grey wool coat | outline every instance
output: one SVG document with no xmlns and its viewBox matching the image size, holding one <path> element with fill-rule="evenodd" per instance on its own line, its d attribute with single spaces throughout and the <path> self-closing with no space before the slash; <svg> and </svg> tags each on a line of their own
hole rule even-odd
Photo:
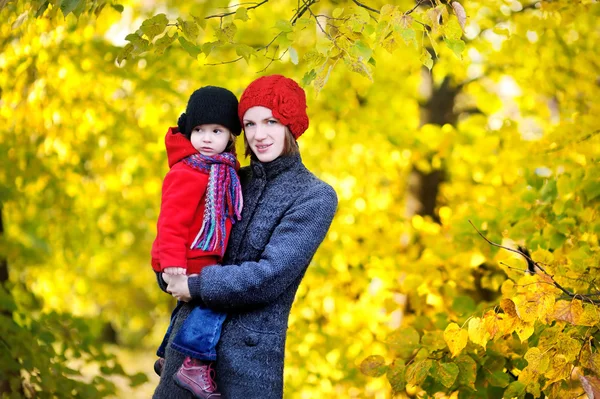
<svg viewBox="0 0 600 399">
<path fill-rule="evenodd" d="M 204 268 L 199 277 L 189 278 L 188 283 L 193 301 L 182 306 L 173 325 L 172 339 L 197 301 L 211 308 L 228 313 L 217 348 L 216 381 L 224 399 L 277 399 L 283 397 L 283 378 L 284 356 L 288 318 L 297 289 L 314 254 L 326 235 L 337 207 L 337 196 L 332 187 L 317 178 L 305 168 L 299 155 L 282 156 L 266 164 L 253 160 L 250 166 L 240 170 L 244 201 L 242 220 L 234 225 L 223 264 Z M 184 356 L 172 349 L 168 344 L 163 374 L 153 397 L 157 399 L 192 399 L 191 394 L 177 387 L 172 378 L 182 363 Z M 159 277 L 159 285 L 164 289 L 164 281 Z"/>
</svg>

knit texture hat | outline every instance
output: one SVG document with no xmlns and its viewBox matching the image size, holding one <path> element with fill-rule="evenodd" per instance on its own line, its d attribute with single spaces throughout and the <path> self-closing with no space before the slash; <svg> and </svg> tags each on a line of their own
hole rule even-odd
<svg viewBox="0 0 600 399">
<path fill-rule="evenodd" d="M 241 126 L 240 121 L 237 115 L 238 101 L 235 95 L 230 91 L 224 88 L 212 86 L 205 86 L 195 91 L 190 97 L 187 105 L 186 112 L 181 114 L 178 121 L 179 131 L 189 139 L 193 128 L 199 125 L 206 124 L 219 124 L 230 130 L 233 135 L 238 136 L 241 132 Z"/>
<path fill-rule="evenodd" d="M 257 106 L 262 106 L 270 109 L 275 117 L 283 124 L 289 128 L 296 140 L 305 132 L 309 125 L 309 120 L 306 111 L 306 96 L 304 90 L 293 80 L 280 75 L 271 75 L 258 78 L 249 85 L 244 92 L 241 97 L 238 109 L 239 120 L 242 121 L 244 115 L 248 109 Z"/>
</svg>

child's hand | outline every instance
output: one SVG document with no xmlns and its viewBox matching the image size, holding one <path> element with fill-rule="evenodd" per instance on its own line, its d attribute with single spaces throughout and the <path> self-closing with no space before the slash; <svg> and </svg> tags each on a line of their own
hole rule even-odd
<svg viewBox="0 0 600 399">
<path fill-rule="evenodd" d="M 167 292 L 168 292 L 179 301 L 188 302 L 192 299 L 191 296 L 188 285 L 188 276 L 184 275 L 172 276 L 168 284 L 167 288 Z"/>
<path fill-rule="evenodd" d="M 184 275 L 186 274 L 186 270 L 185 268 L 177 267 L 168 267 L 164 269 L 163 272 L 168 275 Z"/>
</svg>

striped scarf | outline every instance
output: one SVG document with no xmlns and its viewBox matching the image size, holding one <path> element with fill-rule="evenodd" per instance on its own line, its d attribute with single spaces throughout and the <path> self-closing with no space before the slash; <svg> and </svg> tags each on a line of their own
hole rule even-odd
<svg viewBox="0 0 600 399">
<path fill-rule="evenodd" d="M 241 219 L 243 201 L 240 182 L 235 168 L 236 164 L 236 156 L 230 153 L 222 153 L 211 157 L 198 154 L 191 155 L 183 159 L 184 163 L 195 169 L 210 174 L 206 194 L 206 201 L 202 226 L 191 246 L 191 249 L 199 249 L 205 251 L 215 251 L 219 248 L 221 257 L 225 251 L 226 219 L 230 219 L 233 224 Z"/>
</svg>

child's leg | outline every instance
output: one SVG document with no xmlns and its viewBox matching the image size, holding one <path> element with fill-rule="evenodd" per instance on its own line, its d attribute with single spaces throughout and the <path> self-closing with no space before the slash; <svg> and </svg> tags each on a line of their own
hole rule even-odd
<svg viewBox="0 0 600 399">
<path fill-rule="evenodd" d="M 196 306 L 192 311 L 171 343 L 172 348 L 188 356 L 174 378 L 177 385 L 191 392 L 198 399 L 216 399 L 221 397 L 214 380 L 214 371 L 211 362 L 216 360 L 216 346 L 220 338 L 222 325 L 226 317 L 224 313 L 215 312 L 202 306 Z"/>
<path fill-rule="evenodd" d="M 222 325 L 226 317 L 226 313 L 216 312 L 198 304 L 189 315 L 173 340 L 172 347 L 176 350 L 193 358 L 204 361 L 216 361 L 216 346 L 220 338 Z"/>
</svg>

